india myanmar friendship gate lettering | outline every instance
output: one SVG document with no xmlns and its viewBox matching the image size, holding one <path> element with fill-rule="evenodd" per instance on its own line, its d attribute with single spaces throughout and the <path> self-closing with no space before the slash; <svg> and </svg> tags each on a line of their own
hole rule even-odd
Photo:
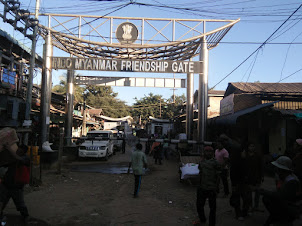
<svg viewBox="0 0 302 226">
<path fill-rule="evenodd" d="M 52 69 L 82 70 L 107 71 L 119 71 L 142 72 L 165 73 L 201 73 L 202 62 L 198 61 L 175 61 L 153 60 L 129 60 L 111 59 L 89 58 L 82 58 L 60 57 L 52 57 Z"/>
</svg>

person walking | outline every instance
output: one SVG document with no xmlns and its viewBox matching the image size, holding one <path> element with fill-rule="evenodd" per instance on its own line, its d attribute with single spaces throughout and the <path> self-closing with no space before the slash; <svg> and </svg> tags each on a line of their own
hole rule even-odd
<svg viewBox="0 0 302 226">
<path fill-rule="evenodd" d="M 151 148 L 151 153 L 150 151 L 149 155 L 152 155 L 153 153 L 154 163 L 157 164 L 161 165 L 162 163 L 162 146 L 160 142 L 154 141 Z"/>
<path fill-rule="evenodd" d="M 126 144 L 125 137 L 123 137 L 122 142 L 122 153 L 125 154 L 126 150 Z"/>
<path fill-rule="evenodd" d="M 25 145 L 21 145 L 16 152 L 21 159 L 9 164 L 7 167 L 7 171 L 3 178 L 3 179 L 0 185 L 0 208 L 1 212 L 0 214 L 1 222 L 3 218 L 5 218 L 3 213 L 6 206 L 11 198 L 12 198 L 17 210 L 20 212 L 25 222 L 27 222 L 29 217 L 28 210 L 26 205 L 24 201 L 24 196 L 23 189 L 25 184 L 29 183 L 29 179 L 30 177 L 29 172 L 29 168 L 30 162 L 29 158 L 26 154 L 28 147 Z"/>
<path fill-rule="evenodd" d="M 169 158 L 169 144 L 167 136 L 164 136 L 164 141 L 162 146 L 163 152 L 163 154 L 166 160 L 170 159 Z"/>
<path fill-rule="evenodd" d="M 247 200 L 248 204 L 251 209 L 251 211 L 257 211 L 259 206 L 260 195 L 259 195 L 258 191 L 264 179 L 263 160 L 261 154 L 258 152 L 256 152 L 256 148 L 254 143 L 250 142 L 249 142 L 243 156 L 243 162 L 246 168 L 246 181 L 248 186 L 247 193 Z M 254 198 L 253 200 L 253 196 L 254 194 Z"/>
<path fill-rule="evenodd" d="M 148 136 L 148 138 L 145 145 L 145 154 L 148 155 L 149 155 L 151 143 L 153 143 L 149 140 L 151 140 L 151 136 Z"/>
<path fill-rule="evenodd" d="M 138 197 L 138 194 L 140 189 L 143 172 L 143 168 L 147 169 L 147 160 L 146 156 L 142 151 L 142 144 L 138 143 L 137 145 L 136 143 L 136 147 L 131 156 L 131 162 L 129 163 L 128 172 L 129 173 L 130 173 L 130 169 L 132 166 L 132 170 L 134 175 L 135 180 L 134 187 L 134 191 L 133 196 L 134 198 Z"/>
<path fill-rule="evenodd" d="M 223 184 L 224 190 L 224 195 L 226 198 L 229 194 L 228 177 L 228 171 L 229 155 L 228 151 L 224 148 L 223 140 L 222 139 L 218 139 L 216 144 L 217 146 L 217 148 L 215 152 L 215 159 L 220 163 L 222 167 L 222 171 L 220 176 Z M 219 193 L 219 190 L 218 191 Z"/>
<path fill-rule="evenodd" d="M 200 174 L 200 184 L 197 190 L 197 196 L 196 205 L 199 218 L 200 222 L 202 223 L 206 222 L 206 219 L 204 210 L 204 206 L 207 199 L 208 199 L 210 209 L 209 220 L 209 226 L 214 226 L 216 223 L 216 195 L 219 178 L 221 171 L 221 166 L 214 157 L 214 149 L 210 146 L 206 146 L 204 149 L 204 161 L 200 162 L 199 166 Z"/>
<path fill-rule="evenodd" d="M 224 134 L 223 134 L 218 138 L 221 139 L 224 147 L 226 147 L 230 154 L 230 179 L 232 187 L 232 193 L 229 200 L 230 205 L 234 208 L 235 212 L 235 218 L 240 221 L 244 220 L 244 217 L 246 217 L 249 206 L 248 197 L 248 187 L 246 179 L 247 179 L 246 167 L 242 157 L 243 155 L 243 151 L 241 139 L 239 137 L 235 137 L 231 138 Z"/>
</svg>

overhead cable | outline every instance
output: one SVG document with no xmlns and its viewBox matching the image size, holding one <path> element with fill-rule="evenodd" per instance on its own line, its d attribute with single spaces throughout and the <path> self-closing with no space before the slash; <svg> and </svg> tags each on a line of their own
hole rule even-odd
<svg viewBox="0 0 302 226">
<path fill-rule="evenodd" d="M 228 77 L 242 65 L 252 56 L 264 46 L 276 33 L 297 11 L 302 7 L 302 3 L 285 21 L 266 39 L 255 51 L 254 51 L 245 59 L 236 67 L 222 79 L 211 88 L 209 89 L 211 90 L 213 89 L 224 80 Z"/>
</svg>

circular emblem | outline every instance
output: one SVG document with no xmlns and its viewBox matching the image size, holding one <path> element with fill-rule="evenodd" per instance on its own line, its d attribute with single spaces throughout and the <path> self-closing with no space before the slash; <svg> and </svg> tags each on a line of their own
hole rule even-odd
<svg viewBox="0 0 302 226">
<path fill-rule="evenodd" d="M 138 31 L 137 27 L 133 24 L 129 22 L 125 22 L 121 24 L 117 27 L 116 33 L 116 37 L 121 44 L 131 44 L 135 42 L 137 40 L 138 36 Z"/>
</svg>

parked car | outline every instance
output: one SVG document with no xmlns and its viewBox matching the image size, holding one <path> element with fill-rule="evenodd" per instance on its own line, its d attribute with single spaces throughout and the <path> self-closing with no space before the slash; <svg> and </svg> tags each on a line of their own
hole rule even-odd
<svg viewBox="0 0 302 226">
<path fill-rule="evenodd" d="M 78 151 L 78 156 L 81 157 L 86 157 L 103 158 L 107 161 L 109 157 L 110 156 L 114 154 L 114 149 L 115 141 L 113 140 L 114 134 L 115 132 L 111 130 L 93 130 L 95 131 L 90 131 L 88 132 L 84 142 L 79 146 Z"/>
</svg>

